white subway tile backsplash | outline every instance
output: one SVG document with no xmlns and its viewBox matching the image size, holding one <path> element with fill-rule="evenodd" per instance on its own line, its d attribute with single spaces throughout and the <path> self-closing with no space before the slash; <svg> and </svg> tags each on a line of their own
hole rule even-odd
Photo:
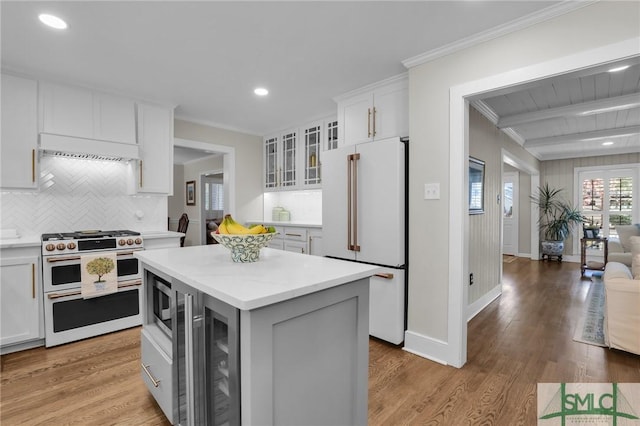
<svg viewBox="0 0 640 426">
<path fill-rule="evenodd" d="M 87 229 L 130 229 L 138 231 L 165 230 L 167 225 L 167 196 L 127 196 L 127 167 L 125 163 L 60 158 L 54 157 L 43 157 L 41 161 L 40 192 L 5 191 L 0 194 L 0 227 L 16 229 L 21 235 L 51 232 L 66 232 Z M 137 210 L 144 216 L 139 220 L 136 215 Z"/>
<path fill-rule="evenodd" d="M 305 190 L 303 191 L 294 191 L 268 192 L 264 194 L 264 220 L 271 220 L 273 207 L 282 207 L 290 212 L 291 221 L 311 223 L 318 224 L 322 223 L 322 190 Z"/>
</svg>

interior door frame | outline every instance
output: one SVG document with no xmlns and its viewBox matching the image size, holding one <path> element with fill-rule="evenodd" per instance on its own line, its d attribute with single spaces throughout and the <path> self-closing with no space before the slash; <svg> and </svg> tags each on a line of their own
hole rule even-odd
<svg viewBox="0 0 640 426">
<path fill-rule="evenodd" d="M 236 212 L 236 160 L 235 147 L 178 138 L 174 138 L 174 146 L 182 147 L 199 150 L 213 154 L 218 153 L 223 155 L 223 177 L 225 212 Z M 201 245 L 206 244 L 206 239 L 203 241 L 204 234 L 206 225 L 206 221 L 202 220 L 201 207 L 198 210 L 198 220 L 200 224 L 199 236 Z"/>
<path fill-rule="evenodd" d="M 575 71 L 628 58 L 640 56 L 638 37 L 626 40 L 552 60 L 497 74 L 488 77 L 450 87 L 449 170 L 450 191 L 449 206 L 450 219 L 448 252 L 449 266 L 449 281 L 447 326 L 447 363 L 460 369 L 467 361 L 467 321 L 466 311 L 468 300 L 468 288 L 466 279 L 469 275 L 469 219 L 467 213 L 468 176 L 467 163 L 469 152 L 469 139 L 468 118 L 470 98 L 492 91 Z M 534 243 L 537 251 L 538 239 L 537 233 L 532 240 L 532 259 Z"/>
<path fill-rule="evenodd" d="M 504 166 L 501 173 L 502 177 L 501 214 L 501 254 L 504 255 L 505 232 L 504 231 L 505 222 L 504 209 L 506 197 L 505 196 L 505 179 L 510 176 L 514 176 L 509 180 L 513 184 L 512 201 L 512 214 L 511 218 L 515 223 L 515 253 L 510 255 L 518 256 L 519 232 L 519 171 L 504 171 Z"/>
</svg>

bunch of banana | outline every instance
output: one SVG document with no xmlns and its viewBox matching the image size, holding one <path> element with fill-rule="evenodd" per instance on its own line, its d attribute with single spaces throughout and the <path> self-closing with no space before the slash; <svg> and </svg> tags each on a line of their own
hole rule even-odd
<svg viewBox="0 0 640 426">
<path fill-rule="evenodd" d="M 217 233 L 222 234 L 246 235 L 249 234 L 262 234 L 266 233 L 275 232 L 275 228 L 271 227 L 265 227 L 260 224 L 253 225 L 248 228 L 235 221 L 230 214 L 226 214 L 224 219 L 221 223 L 218 228 Z"/>
</svg>

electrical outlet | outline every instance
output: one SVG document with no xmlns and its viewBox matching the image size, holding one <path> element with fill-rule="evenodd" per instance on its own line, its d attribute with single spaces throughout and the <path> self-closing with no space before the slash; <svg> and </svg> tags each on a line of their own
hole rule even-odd
<svg viewBox="0 0 640 426">
<path fill-rule="evenodd" d="M 439 183 L 432 183 L 428 184 L 424 184 L 424 199 L 440 199 L 440 187 Z"/>
<path fill-rule="evenodd" d="M 471 283 L 468 285 L 472 285 L 474 284 L 474 280 L 473 273 L 470 273 L 469 283 Z"/>
</svg>

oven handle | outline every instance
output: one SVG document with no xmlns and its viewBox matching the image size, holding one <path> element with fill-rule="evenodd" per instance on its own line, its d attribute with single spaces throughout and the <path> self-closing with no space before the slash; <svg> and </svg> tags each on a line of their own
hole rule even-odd
<svg viewBox="0 0 640 426">
<path fill-rule="evenodd" d="M 66 297 L 80 295 L 81 291 L 77 290 L 63 293 L 51 293 L 47 294 L 48 299 L 52 300 Z M 135 280 L 122 281 L 118 283 L 118 289 L 142 285 L 142 279 L 137 279 Z"/>
<path fill-rule="evenodd" d="M 80 260 L 82 256 L 71 256 L 67 257 L 47 258 L 47 262 L 52 263 L 60 262 L 65 261 Z M 136 250 L 124 252 L 116 252 L 117 256 L 122 256 L 133 255 L 135 251 L 139 251 L 143 249 L 138 249 L 140 250 Z"/>
</svg>

